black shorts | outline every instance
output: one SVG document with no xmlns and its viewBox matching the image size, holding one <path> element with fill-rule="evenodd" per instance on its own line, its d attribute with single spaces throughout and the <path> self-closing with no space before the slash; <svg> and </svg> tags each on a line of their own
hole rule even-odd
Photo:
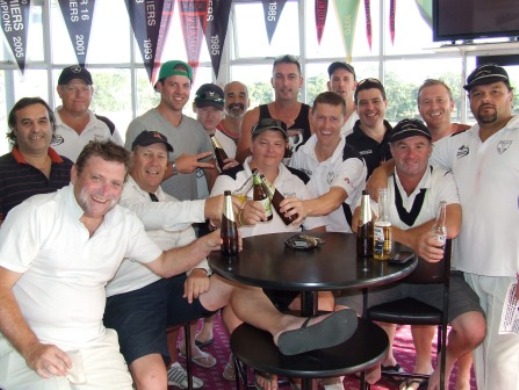
<svg viewBox="0 0 519 390">
<path fill-rule="evenodd" d="M 274 289 L 263 289 L 265 294 L 279 311 L 284 312 L 288 310 L 289 306 L 295 298 L 299 295 L 299 291 L 272 290 Z"/>
<path fill-rule="evenodd" d="M 128 364 L 145 355 L 157 353 L 169 358 L 167 347 L 166 329 L 171 326 L 183 324 L 199 318 L 210 316 L 214 313 L 204 309 L 199 300 L 195 299 L 191 305 L 183 296 L 186 275 L 182 274 L 168 279 L 161 279 L 143 288 L 126 293 L 108 297 L 104 317 L 104 323 L 106 327 L 115 329 L 118 333 L 121 352 Z"/>
</svg>

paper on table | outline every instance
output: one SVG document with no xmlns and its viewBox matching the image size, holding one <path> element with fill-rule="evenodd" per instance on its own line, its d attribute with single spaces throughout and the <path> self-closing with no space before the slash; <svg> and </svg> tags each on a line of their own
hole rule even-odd
<svg viewBox="0 0 519 390">
<path fill-rule="evenodd" d="M 511 283 L 508 288 L 507 293 L 505 297 L 505 302 L 503 308 L 499 329 L 499 334 L 515 333 L 519 335 L 519 302 L 516 297 L 516 290 L 518 287 L 518 282 L 514 283 Z"/>
</svg>

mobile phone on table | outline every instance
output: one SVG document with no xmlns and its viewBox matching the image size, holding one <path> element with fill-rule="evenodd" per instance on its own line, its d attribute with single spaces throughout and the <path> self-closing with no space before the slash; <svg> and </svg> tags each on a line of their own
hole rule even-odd
<svg viewBox="0 0 519 390">
<path fill-rule="evenodd" d="M 394 253 L 389 260 L 390 265 L 391 264 L 398 265 L 403 265 L 407 263 L 413 259 L 414 257 L 414 253 L 407 251 L 400 251 L 395 253 Z"/>
</svg>

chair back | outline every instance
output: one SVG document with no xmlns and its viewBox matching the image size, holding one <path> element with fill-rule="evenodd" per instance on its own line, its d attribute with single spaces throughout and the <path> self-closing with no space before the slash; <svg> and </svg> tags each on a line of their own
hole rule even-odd
<svg viewBox="0 0 519 390">
<path fill-rule="evenodd" d="M 401 282 L 417 284 L 439 284 L 447 282 L 448 283 L 450 273 L 452 245 L 452 239 L 447 239 L 446 242 L 443 259 L 436 263 L 428 262 L 419 257 L 417 267 L 409 276 L 402 280 Z"/>
</svg>

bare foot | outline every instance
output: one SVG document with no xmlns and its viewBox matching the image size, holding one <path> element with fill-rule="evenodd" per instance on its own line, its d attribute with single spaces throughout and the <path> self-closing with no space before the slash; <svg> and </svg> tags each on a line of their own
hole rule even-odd
<svg viewBox="0 0 519 390">
<path fill-rule="evenodd" d="M 255 382 L 256 388 L 263 390 L 277 390 L 278 388 L 278 383 L 277 376 L 272 374 L 259 372 L 260 371 L 256 371 L 255 374 Z"/>
<path fill-rule="evenodd" d="M 377 366 L 366 371 L 365 375 L 365 379 L 368 384 L 373 385 L 378 382 L 381 378 L 381 367 L 382 366 L 378 365 Z"/>
</svg>

